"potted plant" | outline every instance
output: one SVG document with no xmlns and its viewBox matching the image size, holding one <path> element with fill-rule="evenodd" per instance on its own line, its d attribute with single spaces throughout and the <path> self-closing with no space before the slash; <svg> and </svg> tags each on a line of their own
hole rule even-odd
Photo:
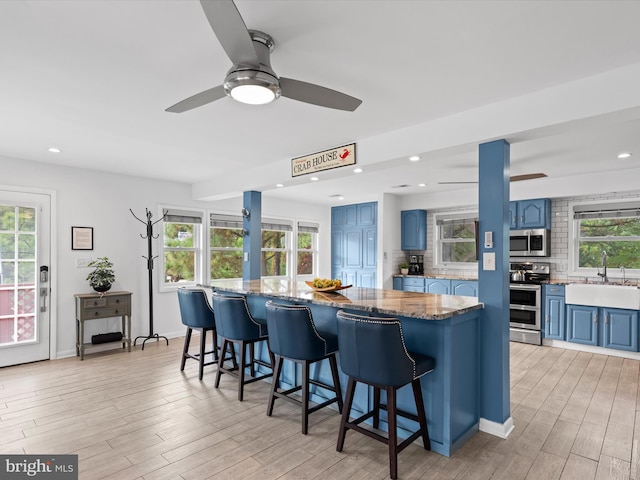
<svg viewBox="0 0 640 480">
<path fill-rule="evenodd" d="M 407 275 L 408 273 L 409 264 L 406 262 L 402 262 L 399 264 L 400 272 L 403 275 Z"/>
<path fill-rule="evenodd" d="M 86 278 L 93 289 L 98 292 L 104 292 L 108 291 L 115 280 L 115 275 L 113 269 L 113 263 L 109 261 L 108 257 L 101 257 L 103 258 L 98 258 L 92 261 L 88 264 L 89 267 L 93 267 L 94 269 Z"/>
</svg>

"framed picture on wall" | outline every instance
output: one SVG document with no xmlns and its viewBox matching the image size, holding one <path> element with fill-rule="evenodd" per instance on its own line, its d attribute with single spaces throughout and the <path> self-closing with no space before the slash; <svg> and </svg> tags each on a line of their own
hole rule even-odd
<svg viewBox="0 0 640 480">
<path fill-rule="evenodd" d="M 72 250 L 93 250 L 93 227 L 87 227 L 71 226 L 71 244 Z"/>
</svg>

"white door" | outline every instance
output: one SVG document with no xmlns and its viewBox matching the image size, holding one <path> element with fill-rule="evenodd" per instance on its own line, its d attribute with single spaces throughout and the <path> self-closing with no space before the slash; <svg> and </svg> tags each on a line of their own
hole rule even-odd
<svg viewBox="0 0 640 480">
<path fill-rule="evenodd" d="M 50 358 L 50 286 L 48 269 L 50 257 L 50 196 L 45 194 L 23 193 L 0 190 L 0 367 L 42 360 Z"/>
</svg>

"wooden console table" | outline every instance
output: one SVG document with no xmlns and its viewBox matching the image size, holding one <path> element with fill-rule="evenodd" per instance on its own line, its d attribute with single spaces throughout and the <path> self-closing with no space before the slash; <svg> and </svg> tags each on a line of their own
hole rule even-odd
<svg viewBox="0 0 640 480">
<path fill-rule="evenodd" d="M 90 347 L 95 345 L 91 343 L 85 343 L 84 336 L 84 322 L 88 320 L 111 318 L 121 316 L 122 320 L 122 332 L 123 338 L 117 342 L 122 342 L 123 349 L 127 346 L 129 353 L 131 349 L 131 292 L 123 291 L 116 292 L 77 294 L 74 295 L 76 300 L 76 355 L 80 356 L 80 360 L 83 360 L 85 347 Z"/>
</svg>

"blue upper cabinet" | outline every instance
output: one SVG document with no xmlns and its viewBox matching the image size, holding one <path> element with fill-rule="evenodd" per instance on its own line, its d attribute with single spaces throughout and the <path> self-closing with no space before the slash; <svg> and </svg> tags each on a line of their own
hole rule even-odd
<svg viewBox="0 0 640 480">
<path fill-rule="evenodd" d="M 401 250 L 426 250 L 427 246 L 426 217 L 427 213 L 426 210 L 409 210 L 401 212 Z"/>
<path fill-rule="evenodd" d="M 539 228 L 551 228 L 551 199 L 535 199 L 510 202 L 510 229 Z"/>
</svg>

